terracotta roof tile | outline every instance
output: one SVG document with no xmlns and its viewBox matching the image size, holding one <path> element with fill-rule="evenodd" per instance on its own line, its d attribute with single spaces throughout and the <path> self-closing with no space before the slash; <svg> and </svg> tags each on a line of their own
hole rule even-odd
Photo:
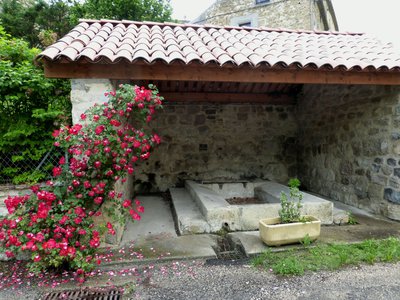
<svg viewBox="0 0 400 300">
<path fill-rule="evenodd" d="M 97 53 L 94 49 L 90 48 L 85 48 L 80 54 L 81 57 L 85 57 L 89 59 L 90 60 L 94 61 L 96 57 Z"/>
<path fill-rule="evenodd" d="M 385 44 L 378 40 L 367 35 L 356 33 L 321 32 L 280 29 L 203 25 L 105 20 L 81 20 L 81 22 L 66 35 L 41 53 L 38 57 L 55 61 L 59 59 L 66 58 L 71 61 L 77 61 L 83 59 L 93 62 L 103 61 L 107 62 L 126 61 L 130 63 L 141 60 L 150 63 L 157 61 L 163 61 L 169 63 L 176 61 L 189 64 L 195 61 L 205 64 L 214 63 L 221 66 L 227 64 L 239 66 L 245 64 L 255 67 L 262 65 L 273 67 L 292 67 L 303 68 L 307 67 L 331 69 L 356 70 L 391 70 L 400 71 L 400 55 L 391 44 Z"/>
</svg>

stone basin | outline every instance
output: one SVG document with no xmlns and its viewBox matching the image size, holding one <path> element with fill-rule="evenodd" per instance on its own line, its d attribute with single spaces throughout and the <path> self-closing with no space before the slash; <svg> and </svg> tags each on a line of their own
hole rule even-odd
<svg viewBox="0 0 400 300">
<path fill-rule="evenodd" d="M 195 202 L 209 226 L 209 232 L 215 232 L 223 228 L 233 231 L 257 230 L 261 219 L 277 217 L 280 207 L 280 195 L 281 191 L 288 193 L 290 188 L 278 183 L 259 180 L 261 181 L 247 182 L 201 183 L 193 181 L 186 181 L 185 186 L 191 197 Z M 332 224 L 332 216 L 333 204 L 329 201 L 304 192 L 303 192 L 303 206 L 301 210 L 302 214 L 314 216 L 321 220 L 321 224 Z M 257 204 L 235 205 L 230 204 L 225 200 L 233 197 L 257 197 L 263 201 L 263 203 Z"/>
</svg>

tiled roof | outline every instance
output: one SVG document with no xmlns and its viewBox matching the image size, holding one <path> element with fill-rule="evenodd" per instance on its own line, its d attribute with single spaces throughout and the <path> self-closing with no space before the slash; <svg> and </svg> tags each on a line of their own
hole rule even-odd
<svg viewBox="0 0 400 300">
<path fill-rule="evenodd" d="M 386 44 L 365 34 L 355 33 L 300 31 L 281 29 L 229 27 L 206 25 L 121 21 L 101 20 L 80 20 L 82 21 L 65 36 L 44 50 L 38 57 L 53 61 L 65 59 L 72 62 L 84 60 L 91 62 L 114 63 L 125 61 L 131 63 L 142 61 L 150 64 L 160 61 L 167 63 L 178 62 L 185 64 L 192 63 L 241 66 L 246 65 L 253 66 L 311 68 L 354 70 L 380 70 L 400 71 L 400 55 L 391 44 Z"/>
</svg>

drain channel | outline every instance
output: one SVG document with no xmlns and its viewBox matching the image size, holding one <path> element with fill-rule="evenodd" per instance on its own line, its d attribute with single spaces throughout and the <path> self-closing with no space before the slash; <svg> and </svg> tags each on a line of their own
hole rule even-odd
<svg viewBox="0 0 400 300">
<path fill-rule="evenodd" d="M 62 291 L 52 292 L 45 295 L 41 300 L 121 300 L 123 292 L 118 289 L 105 289 L 99 288 L 97 289 L 86 289 L 78 290 Z"/>
<path fill-rule="evenodd" d="M 235 241 L 235 242 L 230 238 L 226 236 L 222 237 L 217 238 L 217 245 L 213 247 L 214 250 L 217 256 L 217 259 L 220 260 L 228 261 L 239 260 L 247 259 L 248 257 L 240 241 Z"/>
</svg>

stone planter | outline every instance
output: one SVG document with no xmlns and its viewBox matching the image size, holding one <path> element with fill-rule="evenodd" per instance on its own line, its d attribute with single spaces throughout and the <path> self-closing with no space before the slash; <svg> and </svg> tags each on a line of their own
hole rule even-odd
<svg viewBox="0 0 400 300">
<path fill-rule="evenodd" d="M 306 222 L 302 222 L 282 224 L 280 222 L 280 217 L 263 219 L 259 221 L 259 227 L 260 237 L 263 241 L 263 242 L 269 246 L 277 246 L 296 243 L 302 241 L 307 234 L 312 241 L 316 240 L 320 234 L 320 229 L 321 221 L 315 217 L 309 216 L 304 216 L 311 221 Z"/>
</svg>

